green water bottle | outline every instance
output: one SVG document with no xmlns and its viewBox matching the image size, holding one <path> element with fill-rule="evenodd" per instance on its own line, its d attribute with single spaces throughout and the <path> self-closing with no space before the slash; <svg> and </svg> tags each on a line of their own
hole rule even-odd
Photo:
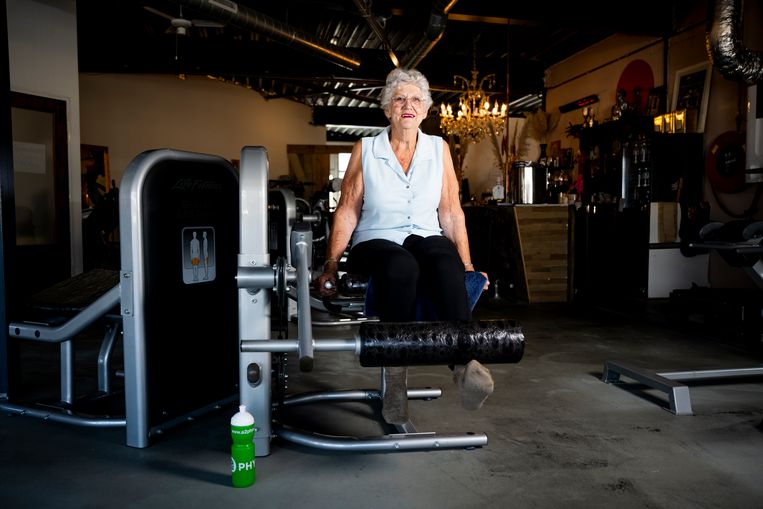
<svg viewBox="0 0 763 509">
<path fill-rule="evenodd" d="M 232 480 L 233 486 L 238 488 L 251 486 L 255 481 L 255 452 L 253 438 L 254 440 L 254 419 L 252 415 L 246 411 L 245 405 L 239 405 L 239 411 L 231 419 L 231 435 L 232 439 L 231 454 Z"/>
</svg>

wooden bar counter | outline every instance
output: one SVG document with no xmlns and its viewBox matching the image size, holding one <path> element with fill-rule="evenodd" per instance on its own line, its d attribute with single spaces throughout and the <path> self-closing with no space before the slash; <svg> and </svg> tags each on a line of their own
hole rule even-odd
<svg viewBox="0 0 763 509">
<path fill-rule="evenodd" d="M 492 281 L 493 293 L 497 290 L 500 297 L 508 299 L 532 303 L 541 302 L 568 302 L 570 295 L 570 248 L 571 214 L 569 205 L 516 205 L 464 206 L 472 259 L 476 269 L 487 272 Z"/>
</svg>

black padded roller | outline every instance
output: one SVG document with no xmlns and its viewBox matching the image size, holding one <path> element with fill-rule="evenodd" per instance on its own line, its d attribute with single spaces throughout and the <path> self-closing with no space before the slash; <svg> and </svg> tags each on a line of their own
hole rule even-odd
<svg viewBox="0 0 763 509">
<path fill-rule="evenodd" d="M 360 364 L 365 367 L 429 365 L 452 365 L 465 364 L 473 358 L 482 363 L 516 363 L 522 358 L 524 349 L 524 337 L 520 325 L 512 320 L 487 320 L 464 322 L 378 322 L 361 324 L 358 334 L 360 339 Z"/>
</svg>

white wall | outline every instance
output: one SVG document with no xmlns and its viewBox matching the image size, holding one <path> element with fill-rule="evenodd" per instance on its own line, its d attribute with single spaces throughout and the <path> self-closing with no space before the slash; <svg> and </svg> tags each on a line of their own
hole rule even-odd
<svg viewBox="0 0 763 509">
<path fill-rule="evenodd" d="M 463 178 L 468 178 L 470 192 L 478 201 L 483 193 L 490 193 L 496 184 L 496 179 L 500 178 L 503 182 L 502 171 L 499 167 L 493 150 L 492 143 L 486 138 L 477 143 L 470 144 L 463 165 Z"/>
<path fill-rule="evenodd" d="M 311 108 L 285 99 L 267 101 L 252 90 L 215 80 L 190 76 L 183 80 L 167 75 L 105 74 L 81 74 L 80 89 L 82 125 L 81 136 L 83 143 L 106 146 L 109 150 L 111 176 L 118 184 L 125 168 L 134 157 L 145 150 L 160 148 L 169 148 L 214 154 L 230 159 L 239 159 L 241 148 L 247 145 L 259 145 L 268 148 L 271 178 L 288 174 L 286 144 L 326 144 L 324 126 L 311 126 Z"/>
<path fill-rule="evenodd" d="M 470 192 L 478 201 L 483 193 L 491 193 L 499 178 L 503 185 L 507 187 L 505 171 L 499 165 L 492 142 L 487 137 L 479 142 L 470 144 L 463 165 L 463 177 L 469 179 Z M 510 152 L 515 152 L 521 160 L 537 160 L 540 151 L 537 145 L 529 147 L 529 151 L 517 146 L 519 137 L 525 122 L 525 118 L 509 118 L 508 133 L 503 133 L 502 137 L 507 137 L 507 142 Z"/>
<path fill-rule="evenodd" d="M 82 256 L 80 154 L 80 112 L 76 22 L 76 2 L 72 0 L 6 0 L 8 31 L 10 86 L 13 91 L 66 101 L 67 107 L 68 129 L 69 192 L 71 241 L 71 269 L 73 274 L 82 271 Z"/>
</svg>

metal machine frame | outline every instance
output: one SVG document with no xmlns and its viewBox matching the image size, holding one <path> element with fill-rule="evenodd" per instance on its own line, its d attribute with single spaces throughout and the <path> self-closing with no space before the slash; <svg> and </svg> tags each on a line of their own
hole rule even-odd
<svg viewBox="0 0 763 509">
<path fill-rule="evenodd" d="M 59 344 L 60 356 L 60 402 L 63 406 L 62 411 L 55 411 L 49 406 L 43 407 L 18 404 L 0 399 L 0 409 L 16 414 L 32 416 L 77 425 L 91 427 L 124 427 L 127 419 L 112 417 L 96 417 L 74 413 L 68 409 L 75 401 L 74 372 L 74 337 L 103 317 L 113 308 L 118 305 L 120 298 L 119 285 L 113 287 L 64 323 L 57 325 L 49 325 L 33 322 L 13 322 L 9 324 L 9 336 L 29 341 Z M 109 374 L 111 357 L 121 326 L 118 319 L 107 324 L 106 333 L 101 343 L 97 362 L 98 390 L 104 393 L 110 393 L 110 383 Z"/>
<path fill-rule="evenodd" d="M 257 426 L 254 440 L 257 456 L 269 455 L 271 438 L 275 436 L 300 444 L 328 450 L 375 451 L 437 450 L 453 448 L 473 448 L 487 445 L 487 436 L 481 433 L 442 434 L 417 432 L 410 421 L 398 427 L 398 433 L 369 437 L 329 436 L 296 429 L 274 422 L 272 415 L 271 358 L 272 353 L 298 353 L 301 370 L 312 370 L 314 351 L 345 351 L 360 352 L 359 338 L 313 340 L 309 288 L 312 233 L 309 227 L 294 227 L 291 233 L 290 252 L 294 266 L 272 265 L 268 258 L 266 220 L 268 168 L 267 153 L 263 147 L 244 147 L 240 161 L 241 252 L 238 266 L 240 354 L 239 360 L 240 386 L 240 401 L 253 415 Z M 298 340 L 270 340 L 269 290 L 285 291 L 290 284 L 296 284 L 298 307 Z M 328 401 L 372 401 L 382 399 L 385 388 L 383 382 L 380 390 L 353 390 L 327 391 L 287 396 L 283 402 L 285 406 Z M 408 398 L 432 399 L 441 396 L 440 389 L 408 389 Z"/>
<path fill-rule="evenodd" d="M 602 381 L 606 383 L 618 383 L 621 376 L 626 376 L 650 387 L 666 393 L 669 399 L 669 410 L 676 415 L 693 415 L 690 393 L 690 387 L 682 382 L 711 380 L 758 376 L 763 375 L 763 367 L 681 371 L 663 371 L 659 372 L 618 361 L 609 360 L 605 361 Z"/>
<path fill-rule="evenodd" d="M 147 312 L 149 256 L 157 256 L 156 252 L 149 253 L 147 235 L 149 229 L 144 214 L 151 204 L 146 195 L 149 178 L 164 173 L 161 169 L 163 164 L 176 164 L 199 169 L 198 176 L 185 182 L 185 174 L 179 174 L 176 185 L 199 186 L 214 189 L 224 180 L 212 181 L 212 175 L 228 170 L 230 179 L 236 179 L 235 171 L 228 161 L 218 156 L 167 149 L 145 151 L 134 158 L 125 171 L 120 188 L 120 226 L 122 267 L 120 272 L 121 310 L 124 332 L 125 409 L 127 434 L 127 445 L 140 448 L 147 447 L 151 436 L 196 416 L 203 414 L 235 401 L 235 387 L 230 395 L 214 400 L 210 397 L 203 401 L 199 398 L 197 407 L 175 417 L 162 418 L 161 422 L 151 422 L 149 402 L 149 369 L 160 370 L 149 366 L 149 341 L 163 341 L 147 328 Z M 167 275 L 168 281 L 178 279 L 177 274 Z M 216 351 L 225 345 L 215 345 Z M 180 316 L 168 320 L 180 320 Z M 177 370 L 186 368 L 179 366 Z"/>
</svg>

